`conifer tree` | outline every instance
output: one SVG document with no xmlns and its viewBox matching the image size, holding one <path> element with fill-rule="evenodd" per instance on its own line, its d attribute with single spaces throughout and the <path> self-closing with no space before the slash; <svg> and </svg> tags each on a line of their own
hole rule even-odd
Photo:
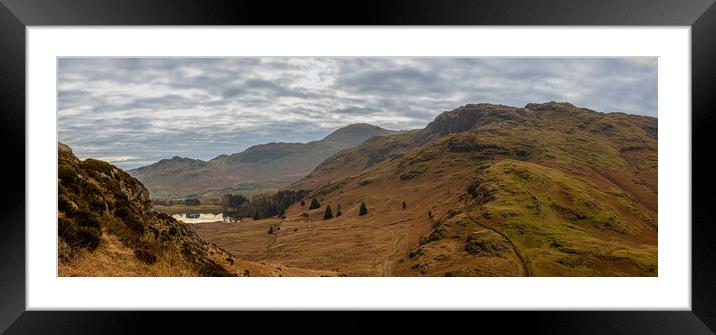
<svg viewBox="0 0 716 335">
<path fill-rule="evenodd" d="M 313 198 L 309 207 L 309 210 L 320 208 L 320 204 L 316 198 Z"/>
<path fill-rule="evenodd" d="M 366 207 L 364 202 L 362 202 L 359 211 L 359 216 L 367 215 L 368 211 Z"/>
<path fill-rule="evenodd" d="M 331 211 L 330 205 L 328 205 L 325 210 L 324 215 L 324 220 L 330 219 L 333 218 L 332 209 Z"/>
<path fill-rule="evenodd" d="M 407 205 L 406 206 L 406 202 L 403 201 L 402 204 L 402 209 L 406 209 Z"/>
</svg>

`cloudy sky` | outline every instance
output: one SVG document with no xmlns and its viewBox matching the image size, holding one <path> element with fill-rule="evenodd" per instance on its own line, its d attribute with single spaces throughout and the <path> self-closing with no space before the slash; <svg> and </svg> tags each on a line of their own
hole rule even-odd
<svg viewBox="0 0 716 335">
<path fill-rule="evenodd" d="M 252 145 L 270 142 L 305 142 L 322 138 L 337 128 L 353 123 L 364 122 L 395 130 L 422 128 L 441 112 L 469 103 L 489 102 L 522 107 L 530 102 L 565 101 L 602 112 L 619 112 L 657 116 L 657 59 L 651 58 L 597 59 L 392 58 L 61 58 L 59 62 L 58 87 L 58 139 L 71 146 L 80 158 L 94 157 L 104 159 L 126 169 L 150 164 L 160 159 L 176 156 L 209 159 L 221 154 L 238 152 Z"/>
</svg>

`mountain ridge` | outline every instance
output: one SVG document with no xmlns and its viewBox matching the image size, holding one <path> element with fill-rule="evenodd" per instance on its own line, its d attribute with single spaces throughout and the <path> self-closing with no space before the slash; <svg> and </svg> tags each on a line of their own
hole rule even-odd
<svg viewBox="0 0 716 335">
<path fill-rule="evenodd" d="M 346 236 L 348 230 L 360 236 L 389 230 L 394 242 L 390 244 L 374 241 L 377 252 L 388 253 L 382 273 L 397 275 L 441 276 L 446 275 L 471 276 L 657 276 L 658 204 L 658 122 L 657 118 L 619 113 L 603 113 L 565 103 L 548 102 L 527 105 L 523 108 L 491 104 L 469 104 L 440 114 L 424 128 L 384 137 L 376 137 L 329 157 L 304 178 L 291 185 L 290 189 L 313 189 L 308 198 L 318 198 L 323 206 L 341 206 L 346 214 L 331 220 L 324 231 L 317 225 L 312 234 L 285 237 L 294 249 L 312 245 L 299 266 L 315 267 L 320 265 L 310 260 L 325 251 L 315 247 L 323 241 L 331 241 L 355 252 L 336 261 L 355 271 L 353 275 L 375 275 L 375 269 L 363 266 L 360 262 L 371 255 L 361 253 L 360 241 Z M 305 208 L 295 205 L 286 210 L 286 216 L 295 220 L 320 221 L 321 207 L 302 219 Z M 287 251 L 274 250 L 275 259 L 284 261 L 292 258 Z M 368 215 L 358 218 L 356 212 L 364 202 L 368 208 Z"/>
<path fill-rule="evenodd" d="M 336 130 L 322 139 L 303 143 L 272 142 L 252 146 L 239 153 L 220 155 L 207 161 L 176 156 L 171 159 L 164 159 L 150 165 L 127 171 L 146 185 L 152 198 L 166 198 L 190 196 L 218 190 L 236 189 L 246 187 L 278 188 L 287 186 L 309 172 L 324 159 L 341 150 L 359 143 L 374 136 L 389 135 L 396 132 L 367 124 L 352 124 Z"/>
</svg>

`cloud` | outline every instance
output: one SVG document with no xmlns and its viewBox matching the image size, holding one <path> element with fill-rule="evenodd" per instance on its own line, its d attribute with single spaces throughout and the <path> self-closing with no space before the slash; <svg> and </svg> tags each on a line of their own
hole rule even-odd
<svg viewBox="0 0 716 335">
<path fill-rule="evenodd" d="M 221 154 L 238 152 L 252 145 L 274 141 L 305 142 L 321 138 L 338 128 L 351 123 L 365 122 L 391 129 L 411 129 L 423 127 L 441 112 L 469 103 L 487 102 L 521 106 L 531 102 L 568 101 L 576 105 L 604 112 L 619 112 L 657 116 L 657 58 L 283 58 L 59 58 L 58 91 L 58 128 L 60 140 L 71 146 L 80 157 L 103 157 L 124 168 L 132 168 L 176 155 L 204 159 L 209 159 Z"/>
</svg>

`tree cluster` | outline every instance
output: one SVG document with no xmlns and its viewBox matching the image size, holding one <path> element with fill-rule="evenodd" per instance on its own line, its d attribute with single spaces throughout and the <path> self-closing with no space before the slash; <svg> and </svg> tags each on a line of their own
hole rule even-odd
<svg viewBox="0 0 716 335">
<path fill-rule="evenodd" d="M 224 202 L 224 215 L 239 218 L 250 217 L 256 220 L 276 216 L 283 216 L 288 207 L 309 195 L 307 190 L 300 190 L 296 191 L 288 190 L 283 190 L 271 195 L 260 195 L 252 197 L 250 200 L 240 195 L 236 196 L 232 195 L 223 197 L 228 200 Z"/>
<path fill-rule="evenodd" d="M 199 199 L 193 198 L 188 198 L 184 200 L 184 204 L 188 206 L 196 206 L 200 205 L 200 203 Z"/>
</svg>

